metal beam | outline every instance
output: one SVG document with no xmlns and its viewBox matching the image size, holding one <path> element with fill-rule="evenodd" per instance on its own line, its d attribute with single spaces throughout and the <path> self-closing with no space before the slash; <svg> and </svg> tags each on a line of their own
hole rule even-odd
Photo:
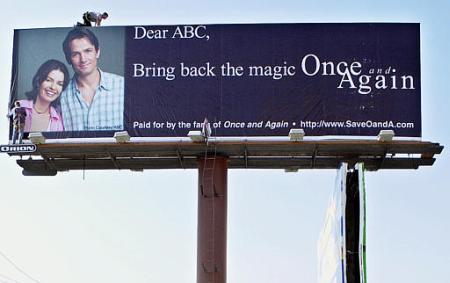
<svg viewBox="0 0 450 283">
<path fill-rule="evenodd" d="M 384 142 L 363 140 L 359 141 L 334 140 L 326 141 L 276 142 L 272 143 L 252 141 L 244 142 L 228 142 L 216 143 L 209 141 L 208 146 L 204 143 L 153 143 L 149 142 L 143 143 L 134 142 L 122 144 L 112 143 L 96 144 L 92 143 L 82 144 L 38 144 L 38 151 L 29 155 L 36 157 L 31 160 L 18 160 L 17 163 L 27 171 L 42 171 L 42 166 L 58 171 L 76 170 L 141 169 L 192 169 L 197 168 L 197 158 L 209 154 L 215 154 L 229 157 L 229 168 L 276 169 L 296 168 L 301 169 L 331 169 L 338 168 L 340 162 L 354 163 L 359 162 L 365 162 L 367 170 L 390 169 L 416 169 L 420 166 L 432 166 L 435 160 L 434 155 L 442 152 L 443 147 L 437 143 L 410 141 L 400 141 Z"/>
</svg>

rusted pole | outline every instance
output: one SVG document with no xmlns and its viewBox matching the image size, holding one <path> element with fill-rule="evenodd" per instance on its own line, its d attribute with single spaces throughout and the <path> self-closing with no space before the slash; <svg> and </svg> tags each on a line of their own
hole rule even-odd
<svg viewBox="0 0 450 283">
<path fill-rule="evenodd" d="M 198 180 L 199 185 L 198 194 L 198 217 L 197 252 L 197 283 L 226 283 L 226 253 L 227 239 L 226 235 L 227 229 L 227 157 L 219 156 L 206 156 L 208 157 L 198 159 Z"/>
</svg>

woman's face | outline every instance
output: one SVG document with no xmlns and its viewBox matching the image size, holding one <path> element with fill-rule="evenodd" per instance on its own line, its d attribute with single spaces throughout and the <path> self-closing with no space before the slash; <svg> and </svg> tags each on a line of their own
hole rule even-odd
<svg viewBox="0 0 450 283">
<path fill-rule="evenodd" d="M 42 102 L 46 102 L 50 103 L 56 100 L 60 95 L 61 94 L 64 82 L 64 74 L 59 70 L 52 70 L 47 76 L 47 78 L 41 83 L 39 91 L 39 98 Z"/>
</svg>

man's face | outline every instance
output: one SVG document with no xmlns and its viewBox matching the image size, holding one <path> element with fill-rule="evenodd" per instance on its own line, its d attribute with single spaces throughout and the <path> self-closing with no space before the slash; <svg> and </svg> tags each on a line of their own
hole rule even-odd
<svg viewBox="0 0 450 283">
<path fill-rule="evenodd" d="M 90 42 L 88 38 L 82 37 L 84 38 L 73 39 L 69 45 L 71 52 L 71 57 L 70 57 L 73 69 L 78 76 L 86 76 L 91 74 L 97 70 L 97 60 L 100 54 L 100 50 L 96 50 L 94 45 Z"/>
</svg>

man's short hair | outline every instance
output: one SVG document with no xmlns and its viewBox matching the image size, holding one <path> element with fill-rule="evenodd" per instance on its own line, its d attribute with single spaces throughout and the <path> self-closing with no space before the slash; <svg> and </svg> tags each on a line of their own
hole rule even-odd
<svg viewBox="0 0 450 283">
<path fill-rule="evenodd" d="M 89 29 L 85 27 L 75 27 L 68 33 L 62 45 L 65 56 L 66 59 L 69 64 L 73 64 L 71 62 L 71 53 L 70 44 L 74 39 L 87 38 L 95 47 L 96 51 L 98 51 L 99 47 L 99 43 L 97 38 L 93 32 Z"/>
</svg>

